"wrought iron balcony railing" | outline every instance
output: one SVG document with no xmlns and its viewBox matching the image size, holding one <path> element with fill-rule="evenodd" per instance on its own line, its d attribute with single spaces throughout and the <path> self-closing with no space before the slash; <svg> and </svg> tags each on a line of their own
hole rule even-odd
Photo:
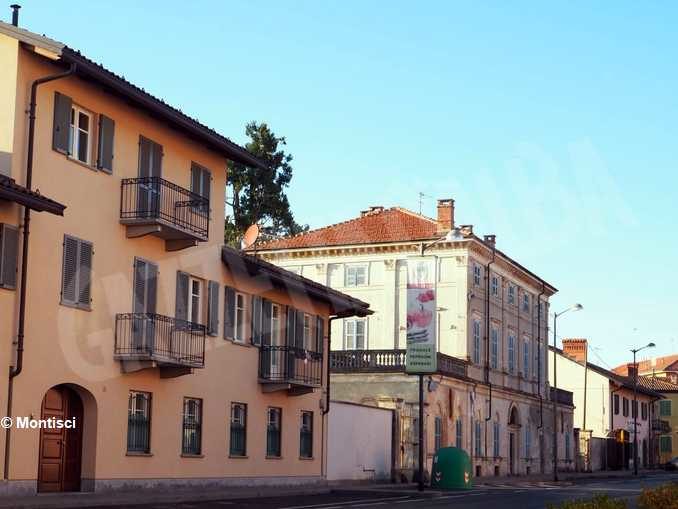
<svg viewBox="0 0 678 509">
<path fill-rule="evenodd" d="M 263 345 L 260 349 L 259 356 L 259 378 L 264 383 L 286 383 L 311 387 L 320 387 L 322 382 L 322 371 L 323 357 L 320 353 L 296 347 Z"/>
<path fill-rule="evenodd" d="M 148 313 L 116 314 L 115 343 L 115 358 L 124 361 L 154 361 L 160 366 L 199 368 L 204 367 L 204 362 L 206 327 L 202 325 L 161 315 Z"/>
<path fill-rule="evenodd" d="M 391 349 L 389 350 L 335 350 L 330 352 L 330 372 L 341 373 L 374 372 L 405 372 L 407 352 L 403 349 Z M 437 372 L 454 377 L 467 377 L 467 362 L 438 352 L 437 357 Z"/>
<path fill-rule="evenodd" d="M 157 223 L 162 224 L 175 231 L 166 233 L 165 238 L 180 238 L 177 233 L 182 232 L 203 241 L 208 240 L 210 211 L 208 199 L 159 177 L 140 177 L 123 179 L 121 185 L 120 221 L 125 224 L 144 224 Z"/>
<path fill-rule="evenodd" d="M 671 428 L 670 423 L 666 420 L 656 418 L 652 420 L 652 431 L 662 434 L 667 434 L 671 432 Z"/>
</svg>

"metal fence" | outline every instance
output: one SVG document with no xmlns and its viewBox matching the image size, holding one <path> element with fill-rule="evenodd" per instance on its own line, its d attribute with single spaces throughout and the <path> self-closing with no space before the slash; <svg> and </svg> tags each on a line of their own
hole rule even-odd
<svg viewBox="0 0 678 509">
<path fill-rule="evenodd" d="M 115 354 L 119 359 L 138 360 L 152 360 L 169 365 L 204 368 L 205 337 L 206 333 L 205 326 L 167 316 L 149 313 L 127 313 L 116 315 L 115 342 Z"/>
<path fill-rule="evenodd" d="M 330 370 L 337 373 L 374 372 L 405 372 L 407 355 L 405 349 L 390 349 L 388 350 L 333 350 L 330 354 Z M 467 362 L 438 352 L 437 357 L 437 372 L 456 377 L 467 377 Z"/>
<path fill-rule="evenodd" d="M 138 177 L 121 180 L 121 191 L 120 217 L 123 222 L 142 222 L 146 220 L 161 220 L 175 227 L 180 228 L 202 239 L 207 241 L 209 230 L 209 200 L 197 194 L 159 177 Z"/>
<path fill-rule="evenodd" d="M 301 348 L 288 346 L 281 346 L 261 345 L 259 356 L 259 378 L 269 382 L 292 383 L 320 387 L 322 378 L 322 354 Z"/>
</svg>

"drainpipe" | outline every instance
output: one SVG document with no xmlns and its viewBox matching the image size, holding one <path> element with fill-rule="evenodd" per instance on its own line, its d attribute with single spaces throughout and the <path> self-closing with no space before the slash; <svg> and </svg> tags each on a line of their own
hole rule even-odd
<svg viewBox="0 0 678 509">
<path fill-rule="evenodd" d="M 484 433 L 485 437 L 485 457 L 487 457 L 487 446 L 488 442 L 487 433 L 487 422 L 491 420 L 492 412 L 492 385 L 490 381 L 490 312 L 491 308 L 490 303 L 490 267 L 495 261 L 496 247 L 492 245 L 492 258 L 485 267 L 486 285 L 486 326 L 485 330 L 486 342 L 486 354 L 485 377 L 485 382 L 489 389 L 488 411 L 485 420 Z"/>
<path fill-rule="evenodd" d="M 329 413 L 330 407 L 330 366 L 331 344 L 331 331 L 332 321 L 338 319 L 338 316 L 332 316 L 328 318 L 327 333 L 328 337 L 327 352 L 326 387 L 326 398 L 325 407 L 322 411 L 322 415 L 323 419 L 321 421 L 323 429 L 323 439 L 321 442 L 321 470 L 325 469 L 325 478 L 327 474 L 325 462 L 325 442 L 327 438 L 325 435 L 325 421 L 324 417 Z"/>
<path fill-rule="evenodd" d="M 21 276 L 19 299 L 19 312 L 17 332 L 16 363 L 10 367 L 8 385 L 7 416 L 12 417 L 13 379 L 22 372 L 23 366 L 24 337 L 26 309 L 26 283 L 27 279 L 30 225 L 31 208 L 24 206 L 24 213 L 22 243 Z M 64 72 L 45 76 L 32 82 L 29 109 L 29 125 L 27 147 L 26 181 L 25 186 L 30 192 L 32 184 L 33 162 L 36 112 L 37 90 L 38 86 L 45 83 L 67 77 L 75 73 L 76 65 L 71 63 L 70 68 Z M 4 479 L 8 481 L 8 474 L 10 454 L 10 445 L 11 427 L 6 428 L 4 464 Z"/>
<path fill-rule="evenodd" d="M 542 280 L 542 289 L 538 296 L 537 301 L 538 302 L 537 309 L 538 318 L 537 323 L 537 357 L 538 379 L 537 383 L 538 385 L 538 390 L 540 410 L 540 423 L 537 429 L 540 430 L 543 428 L 543 399 L 541 389 L 542 389 L 541 382 L 541 311 L 542 307 L 541 298 L 545 293 L 545 285 Z"/>
</svg>

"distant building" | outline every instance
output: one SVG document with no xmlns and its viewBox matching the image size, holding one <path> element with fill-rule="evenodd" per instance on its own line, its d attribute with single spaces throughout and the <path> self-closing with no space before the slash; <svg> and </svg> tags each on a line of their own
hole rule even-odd
<svg viewBox="0 0 678 509">
<path fill-rule="evenodd" d="M 654 416 L 654 403 L 664 397 L 640 381 L 637 388 L 637 407 L 634 401 L 634 382 L 632 373 L 628 376 L 618 374 L 587 361 L 588 341 L 582 338 L 562 340 L 563 348 L 556 351 L 557 386 L 572 392 L 574 396 L 574 425 L 583 441 L 579 448 L 584 459 L 581 468 L 588 470 L 631 468 L 633 455 L 633 419 L 637 412 L 638 453 L 640 466 L 646 467 L 656 463 L 656 437 L 652 430 Z M 549 382 L 554 383 L 554 362 L 549 364 Z M 548 347 L 553 356 L 554 347 Z"/>
<path fill-rule="evenodd" d="M 438 372 L 427 378 L 424 429 L 427 438 L 424 445 L 429 464 L 438 446 L 456 445 L 465 449 L 472 458 L 475 475 L 509 475 L 550 471 L 552 424 L 545 349 L 547 326 L 548 300 L 557 289 L 497 248 L 495 235 L 476 236 L 471 225 L 456 226 L 454 200 L 442 199 L 437 202 L 437 217 L 433 219 L 399 207 L 372 206 L 355 218 L 285 239 L 255 245 L 257 256 L 370 303 L 375 314 L 367 318 L 336 320 L 331 326 L 331 397 L 396 409 L 399 447 L 395 466 L 403 478 L 411 478 L 418 463 L 418 378 L 404 374 L 407 318 L 406 290 L 408 258 L 424 252 L 437 258 L 437 328 Z M 563 403 L 560 433 L 562 448 L 560 468 L 572 468 L 574 447 L 570 405 Z M 456 232 L 456 240 L 443 240 L 449 231 Z"/>
<path fill-rule="evenodd" d="M 678 384 L 678 354 L 667 356 L 657 357 L 637 362 L 638 366 L 638 374 L 642 376 L 647 376 L 655 378 L 665 379 L 674 384 Z M 628 368 L 633 365 L 629 363 L 618 366 L 612 370 L 616 373 L 625 376 L 628 372 Z"/>
</svg>

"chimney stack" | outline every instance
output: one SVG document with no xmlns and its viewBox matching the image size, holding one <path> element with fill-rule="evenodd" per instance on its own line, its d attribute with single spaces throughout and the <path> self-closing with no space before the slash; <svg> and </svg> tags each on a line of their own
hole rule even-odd
<svg viewBox="0 0 678 509">
<path fill-rule="evenodd" d="M 563 349 L 563 353 L 568 357 L 580 363 L 584 363 L 587 362 L 587 340 L 583 338 L 571 339 L 562 339 Z"/>
<path fill-rule="evenodd" d="M 454 199 L 439 199 L 437 202 L 437 231 L 440 233 L 446 233 L 454 228 Z"/>
<path fill-rule="evenodd" d="M 629 363 L 628 363 L 626 367 L 627 369 L 627 377 L 629 377 L 633 379 L 636 377 L 638 370 L 637 364 Z"/>
<path fill-rule="evenodd" d="M 484 240 L 485 244 L 486 244 L 493 248 L 496 247 L 496 235 L 492 234 L 493 235 L 484 235 Z"/>
<path fill-rule="evenodd" d="M 12 9 L 12 22 L 11 22 L 13 26 L 18 27 L 19 15 L 19 10 L 21 6 L 17 4 L 13 4 L 9 7 Z"/>
</svg>

